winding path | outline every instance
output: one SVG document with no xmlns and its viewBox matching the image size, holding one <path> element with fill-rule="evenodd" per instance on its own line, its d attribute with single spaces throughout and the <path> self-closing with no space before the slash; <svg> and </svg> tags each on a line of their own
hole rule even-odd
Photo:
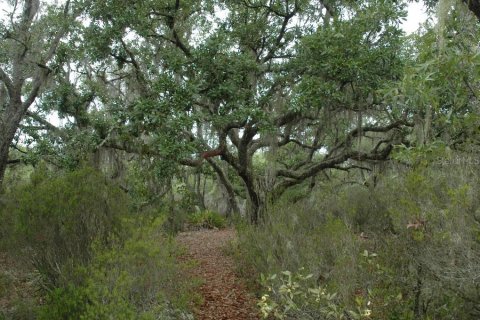
<svg viewBox="0 0 480 320">
<path fill-rule="evenodd" d="M 259 319 L 258 312 L 255 307 L 255 300 L 247 291 L 245 287 L 235 274 L 235 269 L 233 259 L 224 254 L 223 249 L 228 242 L 235 237 L 235 231 L 230 229 L 223 230 L 205 230 L 186 232 L 179 234 L 177 238 L 179 243 L 185 246 L 187 250 L 186 258 L 198 261 L 198 265 L 192 269 L 193 275 L 202 279 L 203 283 L 200 288 L 200 292 L 203 297 L 203 304 L 195 310 L 196 319 L 201 320 L 254 320 Z"/>
</svg>

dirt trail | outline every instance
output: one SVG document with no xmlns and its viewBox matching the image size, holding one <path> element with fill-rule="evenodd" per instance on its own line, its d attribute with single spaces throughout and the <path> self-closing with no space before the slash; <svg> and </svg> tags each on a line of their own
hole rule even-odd
<svg viewBox="0 0 480 320">
<path fill-rule="evenodd" d="M 192 271 L 193 275 L 200 278 L 204 281 L 200 289 L 204 302 L 195 312 L 197 320 L 254 320 L 259 319 L 258 312 L 255 307 L 255 300 L 252 296 L 248 294 L 246 288 L 236 276 L 234 270 L 234 263 L 232 259 L 224 254 L 223 249 L 228 242 L 235 237 L 235 231 L 230 229 L 224 230 L 204 230 L 180 233 L 177 240 L 187 248 L 187 253 L 186 258 L 195 260 L 199 263 Z"/>
</svg>

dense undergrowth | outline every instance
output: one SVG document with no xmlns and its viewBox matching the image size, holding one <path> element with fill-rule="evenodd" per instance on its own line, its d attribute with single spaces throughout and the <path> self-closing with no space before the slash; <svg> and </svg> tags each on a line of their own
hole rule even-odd
<svg viewBox="0 0 480 320">
<path fill-rule="evenodd" d="M 260 227 L 242 226 L 238 243 L 233 247 L 241 271 L 250 279 L 253 272 L 259 280 L 256 287 L 261 298 L 259 305 L 265 317 L 285 319 L 478 319 L 480 315 L 480 217 L 479 200 L 480 182 L 477 168 L 449 165 L 441 168 L 420 166 L 416 169 L 397 169 L 382 178 L 375 187 L 356 184 L 346 184 L 336 187 L 324 185 L 302 200 L 293 203 L 294 193 L 288 194 L 271 208 L 265 224 Z"/>
<path fill-rule="evenodd" d="M 88 168 L 66 173 L 54 173 L 41 167 L 33 173 L 30 180 L 9 189 L 5 194 L 0 213 L 0 246 L 20 264 L 30 266 L 36 298 L 19 300 L 6 310 L 0 310 L 0 319 L 192 319 L 188 310 L 190 305 L 196 298 L 192 292 L 195 282 L 185 277 L 187 264 L 178 260 L 181 250 L 165 230 L 167 214 L 138 211 L 129 196 L 100 173 Z M 2 298 L 14 289 L 12 282 L 5 281 L 5 287 L 0 292 Z M 2 271 L 0 279 L 9 276 Z"/>
</svg>

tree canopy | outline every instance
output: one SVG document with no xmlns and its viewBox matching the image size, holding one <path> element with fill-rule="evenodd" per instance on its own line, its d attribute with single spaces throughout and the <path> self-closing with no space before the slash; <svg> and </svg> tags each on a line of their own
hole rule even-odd
<svg viewBox="0 0 480 320">
<path fill-rule="evenodd" d="M 258 223 L 266 206 L 289 188 L 306 183 L 313 186 L 319 174 L 332 170 L 372 173 L 375 166 L 390 157 L 395 146 L 418 147 L 440 139 L 452 148 L 462 145 L 476 128 L 476 48 L 473 41 L 477 32 L 476 23 L 465 8 L 475 11 L 475 2 L 469 1 L 465 7 L 457 1 L 443 1 L 447 8 L 438 24 L 415 36 L 406 36 L 401 28 L 408 3 L 400 1 L 215 1 L 147 0 L 131 2 L 103 1 L 67 1 L 60 5 L 40 5 L 35 1 L 15 2 L 3 27 L 1 78 L 3 103 L 1 145 L 4 166 L 19 159 L 8 159 L 8 148 L 14 146 L 28 162 L 47 157 L 57 165 L 74 167 L 104 150 L 117 150 L 147 158 L 157 169 L 157 174 L 165 177 L 175 175 L 183 167 L 210 166 L 220 178 L 230 196 L 232 208 L 236 208 L 235 198 L 240 192 L 231 180 L 240 181 L 249 205 L 251 222 Z M 46 116 L 53 112 L 67 122 L 63 127 L 48 122 Z M 443 3 L 425 2 L 431 8 L 440 8 Z"/>
</svg>

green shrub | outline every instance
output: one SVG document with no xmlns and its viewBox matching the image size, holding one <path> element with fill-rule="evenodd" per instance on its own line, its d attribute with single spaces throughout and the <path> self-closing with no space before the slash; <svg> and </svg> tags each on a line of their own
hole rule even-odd
<svg viewBox="0 0 480 320">
<path fill-rule="evenodd" d="M 95 254 L 90 264 L 75 271 L 82 280 L 79 284 L 56 289 L 49 294 L 47 301 L 40 314 L 40 319 L 50 320 L 71 319 L 126 319 L 193 319 L 187 311 L 188 303 L 194 299 L 191 292 L 195 282 L 185 277 L 185 266 L 179 263 L 177 258 L 178 248 L 170 239 L 163 237 L 161 223 L 158 221 L 152 225 L 140 228 L 122 245 L 117 245 L 109 249 L 97 249 Z"/>
<path fill-rule="evenodd" d="M 480 262 L 480 242 L 478 237 L 480 230 L 479 207 L 480 179 L 477 171 L 454 167 L 444 170 L 423 167 L 418 169 L 401 171 L 401 175 L 394 172 L 380 180 L 375 188 L 349 185 L 338 189 L 322 186 L 308 198 L 291 205 L 288 194 L 269 210 L 264 224 L 258 227 L 242 226 L 239 230 L 239 238 L 236 249 L 231 251 L 237 258 L 240 271 L 247 276 L 265 274 L 281 275 L 283 270 L 297 270 L 304 266 L 313 276 L 302 283 L 301 288 L 324 288 L 327 292 L 336 293 L 334 304 L 344 312 L 364 310 L 367 302 L 371 319 L 478 319 L 480 315 L 480 299 L 478 269 Z M 320 312 L 325 305 L 316 305 L 305 300 L 305 290 L 299 288 L 293 304 L 279 290 L 284 284 L 277 275 L 276 283 L 271 283 L 265 307 L 286 317 L 308 319 L 304 314 L 314 314 L 319 318 L 325 318 Z M 296 311 L 284 312 L 287 307 Z M 261 294 L 265 294 L 265 290 L 257 290 Z"/>
<path fill-rule="evenodd" d="M 92 169 L 87 168 L 72 172 L 49 176 L 48 172 L 35 172 L 32 176 L 31 183 L 11 191 L 10 200 L 5 209 L 14 225 L 9 227 L 16 230 L 17 242 L 22 243 L 30 249 L 28 253 L 34 265 L 44 277 L 45 284 L 50 287 L 55 287 L 63 281 L 70 281 L 68 274 L 76 267 L 88 263 L 92 256 L 92 245 L 95 241 L 103 246 L 111 245 L 113 238 L 118 239 L 124 236 L 126 230 L 121 222 L 122 218 L 128 214 L 128 199 L 122 191 L 106 181 L 102 175 Z"/>
<path fill-rule="evenodd" d="M 273 207 L 266 218 L 265 224 L 258 228 L 247 226 L 239 229 L 239 249 L 237 253 L 241 274 L 250 275 L 254 271 L 257 275 L 279 273 L 284 270 L 297 270 L 302 267 L 313 273 L 316 279 L 321 278 L 329 279 L 345 273 L 355 276 L 356 257 L 359 250 L 358 245 L 355 241 L 355 236 L 343 221 L 330 215 L 324 213 L 316 208 L 305 203 L 290 204 L 282 202 Z M 339 281 L 346 281 L 343 276 L 338 276 Z"/>
<path fill-rule="evenodd" d="M 198 212 L 194 213 L 189 216 L 189 223 L 194 226 L 210 229 L 216 228 L 220 229 L 226 227 L 226 219 L 218 213 L 211 211 L 204 211 L 202 212 Z"/>
<path fill-rule="evenodd" d="M 70 320 L 79 319 L 79 315 L 85 312 L 88 301 L 88 295 L 85 289 L 80 287 L 80 288 L 73 285 L 67 285 L 66 287 L 60 288 L 56 288 L 50 292 L 47 298 L 46 303 L 42 308 L 39 314 L 39 319 L 61 319 Z"/>
</svg>

